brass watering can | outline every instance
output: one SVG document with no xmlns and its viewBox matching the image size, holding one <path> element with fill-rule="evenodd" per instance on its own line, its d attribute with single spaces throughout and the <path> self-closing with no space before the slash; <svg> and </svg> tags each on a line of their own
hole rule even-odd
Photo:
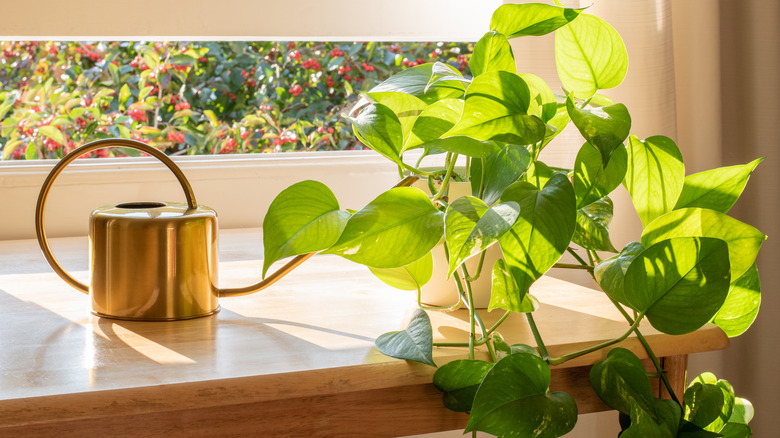
<svg viewBox="0 0 780 438">
<path fill-rule="evenodd" d="M 219 289 L 218 284 L 218 228 L 216 211 L 197 204 L 192 188 L 180 168 L 169 158 L 157 149 L 137 141 L 126 139 L 105 139 L 89 143 L 69 153 L 58 162 L 44 182 L 37 201 L 35 222 L 37 238 L 44 255 L 55 272 L 71 286 L 90 295 L 93 315 L 124 320 L 165 321 L 196 318 L 213 314 L 219 311 L 218 297 L 246 295 L 267 288 L 315 253 L 297 256 L 277 271 L 254 285 L 237 289 Z M 129 202 L 98 208 L 91 213 L 89 221 L 89 254 L 91 278 L 89 287 L 76 280 L 63 269 L 54 257 L 48 244 L 44 227 L 44 212 L 47 196 L 54 181 L 66 166 L 83 154 L 106 147 L 123 147 L 139 150 L 157 158 L 173 172 L 185 193 L 187 203 L 151 202 Z"/>
</svg>

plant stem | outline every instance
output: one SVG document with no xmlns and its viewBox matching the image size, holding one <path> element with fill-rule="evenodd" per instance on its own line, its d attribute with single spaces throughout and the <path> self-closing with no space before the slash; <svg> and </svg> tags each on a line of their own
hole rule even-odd
<svg viewBox="0 0 780 438">
<path fill-rule="evenodd" d="M 610 346 L 625 340 L 638 326 L 642 318 L 638 318 L 624 334 L 619 337 L 609 341 L 604 342 L 582 350 L 564 355 L 559 357 L 550 358 L 546 359 L 549 364 L 554 365 L 561 364 L 567 361 Z M 643 317 L 644 313 L 639 314 Z"/>
<path fill-rule="evenodd" d="M 469 317 L 470 329 L 468 345 L 469 349 L 469 358 L 474 360 L 475 334 L 475 320 L 474 316 L 475 312 L 474 310 L 470 287 L 465 292 L 457 269 L 453 274 L 459 294 L 465 298 L 465 303 L 469 312 Z"/>
<path fill-rule="evenodd" d="M 455 164 L 458 155 L 456 154 L 448 153 L 448 164 L 445 175 L 440 188 L 438 192 L 434 196 L 432 200 L 434 203 L 443 197 L 444 194 L 447 190 Z"/>
<path fill-rule="evenodd" d="M 483 337 L 486 336 L 486 331 L 484 323 L 480 316 L 474 308 L 474 316 L 476 321 L 480 328 L 480 331 Z M 461 264 L 461 269 L 464 275 L 464 279 L 467 279 L 469 276 L 468 271 L 465 264 Z M 471 282 L 472 281 L 466 280 L 466 289 L 469 295 L 473 294 L 472 293 Z M 469 302 L 469 308 L 473 308 L 473 302 Z"/>
<path fill-rule="evenodd" d="M 467 294 L 469 306 L 469 320 L 470 324 L 469 343 L 469 358 L 473 360 L 474 358 L 475 352 L 474 352 L 476 336 L 475 321 L 476 323 L 475 314 L 476 312 L 474 308 L 472 292 L 470 287 L 467 282 Z"/>
<path fill-rule="evenodd" d="M 588 266 L 588 263 L 587 263 L 570 247 L 566 249 L 568 250 L 567 251 L 584 266 Z"/>
<path fill-rule="evenodd" d="M 481 273 L 485 257 L 486 252 L 482 251 L 479 261 L 477 269 L 477 271 L 474 276 L 470 276 L 465 277 L 466 282 L 467 281 L 472 282 L 478 279 Z"/>
<path fill-rule="evenodd" d="M 672 388 L 667 376 L 660 363 L 656 355 L 655 355 L 645 337 L 642 335 L 637 326 L 637 327 L 634 331 L 638 339 L 644 348 L 654 365 L 663 383 L 673 400 L 679 404 L 680 402 Z M 627 321 L 633 325 L 638 318 L 631 318 L 622 306 L 617 301 L 610 299 L 613 305 L 617 308 Z"/>
<path fill-rule="evenodd" d="M 510 311 L 506 311 L 493 326 L 489 329 L 487 331 L 484 336 L 488 336 L 494 332 L 507 318 L 511 313 Z"/>
<path fill-rule="evenodd" d="M 540 333 L 536 325 L 533 317 L 531 313 L 526 313 L 526 317 L 536 342 L 538 348 L 543 360 L 547 360 L 549 358 L 549 354 L 544 343 Z"/>
<path fill-rule="evenodd" d="M 492 362 L 497 362 L 497 357 L 493 347 L 491 343 L 490 342 L 486 342 L 485 345 L 487 346 L 488 352 L 490 356 Z"/>
<path fill-rule="evenodd" d="M 431 172 L 427 172 L 419 169 L 410 165 L 403 163 L 402 165 L 404 169 L 416 175 L 423 177 L 433 177 L 444 174 L 446 172 L 442 170 Z"/>
<path fill-rule="evenodd" d="M 446 306 L 426 306 L 422 304 L 421 299 L 421 288 L 418 287 L 418 291 L 417 298 L 418 307 L 424 310 L 442 310 L 449 311 L 457 309 L 461 304 L 461 300 L 459 295 L 458 301 L 452 305 Z"/>
</svg>

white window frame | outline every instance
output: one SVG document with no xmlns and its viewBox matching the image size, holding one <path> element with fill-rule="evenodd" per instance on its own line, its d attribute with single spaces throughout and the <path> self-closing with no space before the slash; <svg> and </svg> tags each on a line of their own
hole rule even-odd
<svg viewBox="0 0 780 438">
<path fill-rule="evenodd" d="M 257 0 L 138 0 L 131 2 L 96 0 L 76 0 L 64 3 L 59 0 L 41 0 L 35 3 L 16 1 L 4 5 L 5 22 L 0 40 L 294 40 L 373 41 L 477 41 L 488 27 L 491 14 L 503 2 L 499 0 L 396 0 L 392 1 L 364 0 L 311 1 L 307 0 L 266 1 Z M 285 187 L 303 179 L 314 179 L 326 183 L 333 189 L 344 208 L 359 208 L 398 179 L 396 166 L 372 151 L 176 157 L 176 161 L 191 181 L 199 203 L 217 209 L 222 228 L 259 227 L 272 198 Z M 47 202 L 47 232 L 49 236 L 86 235 L 89 211 L 101 205 L 134 200 L 183 200 L 180 187 L 166 169 L 151 159 L 109 158 L 72 163 L 56 182 Z M 0 240 L 35 238 L 33 218 L 38 191 L 55 160 L 0 162 L 0 198 L 3 202 Z"/>
</svg>

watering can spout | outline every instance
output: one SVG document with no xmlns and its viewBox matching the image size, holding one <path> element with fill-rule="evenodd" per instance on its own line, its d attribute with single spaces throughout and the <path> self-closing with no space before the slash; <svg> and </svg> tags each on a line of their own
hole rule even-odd
<svg viewBox="0 0 780 438">
<path fill-rule="evenodd" d="M 229 297 L 246 295 L 261 291 L 275 283 L 311 257 L 317 253 L 313 252 L 297 256 L 261 281 L 255 284 L 246 287 L 225 289 L 218 289 L 216 294 L 220 297 Z"/>
</svg>

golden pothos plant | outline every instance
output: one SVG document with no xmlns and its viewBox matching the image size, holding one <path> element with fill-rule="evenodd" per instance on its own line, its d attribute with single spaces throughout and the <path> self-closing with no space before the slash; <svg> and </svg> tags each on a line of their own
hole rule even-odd
<svg viewBox="0 0 780 438">
<path fill-rule="evenodd" d="M 755 260 L 766 235 L 728 214 L 761 159 L 742 165 L 719 168 L 686 176 L 682 156 L 673 139 L 660 135 L 641 139 L 631 134 L 629 109 L 600 93 L 622 83 L 628 68 L 627 52 L 619 34 L 601 18 L 556 4 L 505 4 L 495 11 L 488 32 L 475 45 L 469 63 L 473 78 L 441 62 L 420 65 L 397 74 L 372 88 L 347 115 L 359 140 L 397 165 L 401 175 L 428 180 L 432 195 L 414 187 L 393 187 L 356 212 L 341 210 L 333 193 L 321 183 L 307 180 L 287 188 L 274 200 L 264 221 L 265 271 L 275 260 L 310 252 L 335 254 L 364 265 L 390 285 L 418 291 L 431 277 L 431 250 L 444 239 L 450 274 L 454 278 L 471 321 L 470 341 L 462 343 L 469 357 L 439 366 L 433 378 L 447 408 L 471 414 L 465 431 L 482 431 L 502 437 L 559 437 L 573 429 L 578 409 L 570 394 L 549 391 L 551 366 L 600 349 L 612 348 L 605 359 L 591 367 L 592 388 L 607 405 L 621 412 L 622 437 L 750 437 L 751 404 L 735 395 L 730 383 L 707 373 L 695 378 L 684 394 L 675 394 L 638 324 L 645 319 L 657 330 L 674 336 L 692 332 L 712 321 L 733 337 L 745 332 L 756 316 L 760 301 L 760 285 Z M 557 357 L 550 356 L 533 318 L 536 303 L 528 290 L 551 267 L 587 269 L 626 321 L 625 333 L 617 339 Z M 557 95 L 539 76 L 518 71 L 508 39 L 543 35 L 555 33 L 555 61 L 563 88 Z M 426 309 L 419 309 L 405 330 L 382 335 L 375 344 L 385 354 L 434 366 L 432 332 Z M 608 237 L 614 209 L 609 195 L 622 184 L 629 193 L 643 225 L 642 235 L 619 251 Z M 584 137 L 572 169 L 553 168 L 539 160 L 540 152 L 570 124 Z M 612 346 L 632 334 L 643 344 L 672 400 L 660 400 L 653 395 L 646 370 L 634 353 Z M 481 274 L 493 277 L 489 309 L 505 312 L 495 325 L 487 328 L 473 306 L 471 282 Z M 507 345 L 499 334 L 501 324 L 512 312 L 524 313 L 537 345 Z M 423 155 L 444 154 L 444 166 L 437 170 L 423 169 L 404 160 L 406 152 L 421 149 Z M 484 257 L 486 248 L 499 245 L 503 257 L 480 272 L 468 272 L 464 260 Z M 469 181 L 473 194 L 454 199 L 447 194 L 451 181 Z M 475 348 L 486 348 L 491 361 L 475 360 Z M 558 263 L 567 251 L 581 266 Z M 455 168 L 459 157 L 466 167 Z"/>
</svg>

